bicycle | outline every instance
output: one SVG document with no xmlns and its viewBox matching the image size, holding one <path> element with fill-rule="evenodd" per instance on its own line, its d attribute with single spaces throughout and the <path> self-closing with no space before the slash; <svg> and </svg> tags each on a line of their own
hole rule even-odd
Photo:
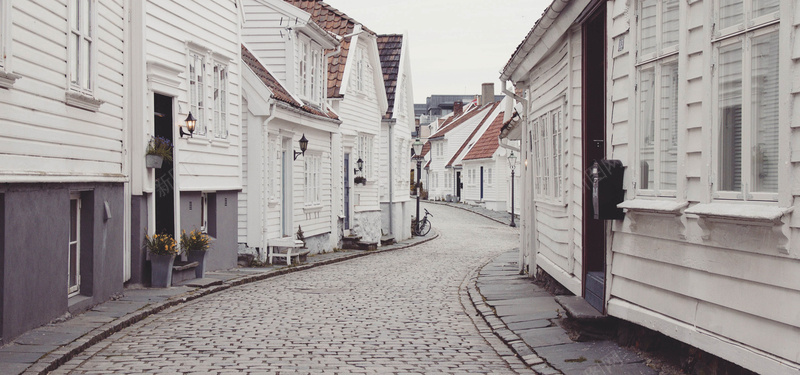
<svg viewBox="0 0 800 375">
<path fill-rule="evenodd" d="M 433 217 L 433 215 L 429 213 L 427 209 L 424 209 L 425 214 L 422 220 L 418 222 L 413 223 L 415 224 L 412 228 L 414 233 L 413 234 L 417 236 L 424 236 L 428 234 L 431 228 L 431 223 L 428 219 L 428 215 L 429 216 Z"/>
</svg>

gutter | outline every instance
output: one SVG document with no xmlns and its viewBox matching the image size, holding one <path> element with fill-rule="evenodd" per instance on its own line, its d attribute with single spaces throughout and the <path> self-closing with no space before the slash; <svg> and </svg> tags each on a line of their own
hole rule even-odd
<svg viewBox="0 0 800 375">
<path fill-rule="evenodd" d="M 534 45 L 538 43 L 549 28 L 562 11 L 563 11 L 571 0 L 554 0 L 534 26 L 526 37 L 517 49 L 501 72 L 500 80 L 504 82 L 510 79 L 511 75 L 510 71 L 514 71 L 520 64 L 522 59 L 532 50 Z"/>
<path fill-rule="evenodd" d="M 520 116 L 520 120 L 522 127 L 527 123 L 527 116 L 529 103 L 527 99 L 519 96 L 514 92 L 507 89 L 507 80 L 502 80 L 502 87 L 501 92 L 506 95 L 509 96 L 523 104 L 523 112 Z M 518 258 L 518 271 L 520 275 L 523 275 L 525 271 L 524 258 L 524 250 L 521 245 Z M 497 141 L 499 141 L 499 146 L 511 150 L 516 150 L 521 156 L 521 152 L 519 148 L 516 148 L 508 145 L 508 138 L 502 138 Z M 520 233 L 524 235 L 527 226 L 523 216 L 521 214 L 520 219 L 522 228 L 521 228 Z M 533 205 L 532 212 L 532 225 L 536 226 L 536 210 L 535 205 Z M 522 175 L 527 176 L 526 170 L 521 168 Z M 534 266 L 535 264 L 535 250 L 534 252 Z M 514 211 L 516 207 L 512 207 L 512 211 Z M 522 141 L 520 141 L 520 148 L 522 145 Z M 523 200 L 526 198 L 523 194 Z M 524 195 L 525 190 L 523 190 Z"/>
</svg>

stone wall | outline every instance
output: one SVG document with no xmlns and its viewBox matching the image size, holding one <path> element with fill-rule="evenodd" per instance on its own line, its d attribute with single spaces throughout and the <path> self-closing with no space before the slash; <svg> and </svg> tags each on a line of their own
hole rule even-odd
<svg viewBox="0 0 800 375">
<path fill-rule="evenodd" d="M 353 216 L 353 226 L 351 230 L 352 234 L 362 237 L 361 241 L 368 242 L 379 242 L 381 237 L 382 220 L 381 215 L 381 211 L 366 211 L 362 212 L 356 212 Z"/>
</svg>

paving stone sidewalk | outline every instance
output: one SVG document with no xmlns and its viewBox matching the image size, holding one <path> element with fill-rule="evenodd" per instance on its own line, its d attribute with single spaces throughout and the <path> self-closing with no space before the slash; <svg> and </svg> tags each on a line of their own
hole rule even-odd
<svg viewBox="0 0 800 375">
<path fill-rule="evenodd" d="M 240 268 L 206 273 L 206 278 L 186 281 L 180 285 L 164 288 L 126 288 L 121 296 L 113 300 L 97 305 L 85 312 L 65 321 L 48 324 L 27 332 L 8 344 L 0 348 L 0 374 L 46 374 L 95 344 L 115 333 L 154 314 L 176 305 L 183 303 L 236 286 L 261 280 L 276 276 L 373 254 L 412 247 L 431 240 L 439 236 L 435 229 L 426 236 L 413 238 L 373 251 L 345 250 L 309 256 L 305 263 L 295 266 L 275 266 L 252 268 Z"/>
<path fill-rule="evenodd" d="M 633 351 L 619 346 L 613 341 L 572 342 L 566 330 L 556 323 L 564 316 L 565 310 L 550 293 L 533 283 L 531 279 L 518 273 L 518 251 L 511 251 L 498 256 L 483 267 L 470 281 L 467 286 L 469 295 L 476 308 L 498 337 L 504 342 L 527 364 L 539 374 L 638 375 L 658 374 L 655 370 L 645 365 L 644 360 Z"/>
<path fill-rule="evenodd" d="M 458 203 L 439 201 L 431 201 L 425 200 L 425 204 L 433 204 L 446 205 L 452 207 L 459 208 L 479 215 L 502 224 L 510 225 L 511 216 L 509 212 L 491 210 L 481 206 L 464 203 Z M 515 225 L 520 226 L 518 212 L 515 218 Z"/>
</svg>

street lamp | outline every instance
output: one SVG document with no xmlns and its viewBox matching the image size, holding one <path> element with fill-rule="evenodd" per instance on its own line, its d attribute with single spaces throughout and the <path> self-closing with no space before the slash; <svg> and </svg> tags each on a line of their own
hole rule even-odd
<svg viewBox="0 0 800 375">
<path fill-rule="evenodd" d="M 416 217 L 417 223 L 419 223 L 420 209 L 420 205 L 421 185 L 420 181 L 421 173 L 421 164 L 422 160 L 421 156 L 422 150 L 424 145 L 423 145 L 418 136 L 413 144 L 414 157 L 417 161 L 417 171 L 416 194 Z"/>
<path fill-rule="evenodd" d="M 514 154 L 512 150 L 507 158 L 511 169 L 511 218 L 510 227 L 516 227 L 515 221 L 514 208 L 514 185 L 515 169 L 516 165 L 515 165 L 517 157 Z"/>
</svg>

